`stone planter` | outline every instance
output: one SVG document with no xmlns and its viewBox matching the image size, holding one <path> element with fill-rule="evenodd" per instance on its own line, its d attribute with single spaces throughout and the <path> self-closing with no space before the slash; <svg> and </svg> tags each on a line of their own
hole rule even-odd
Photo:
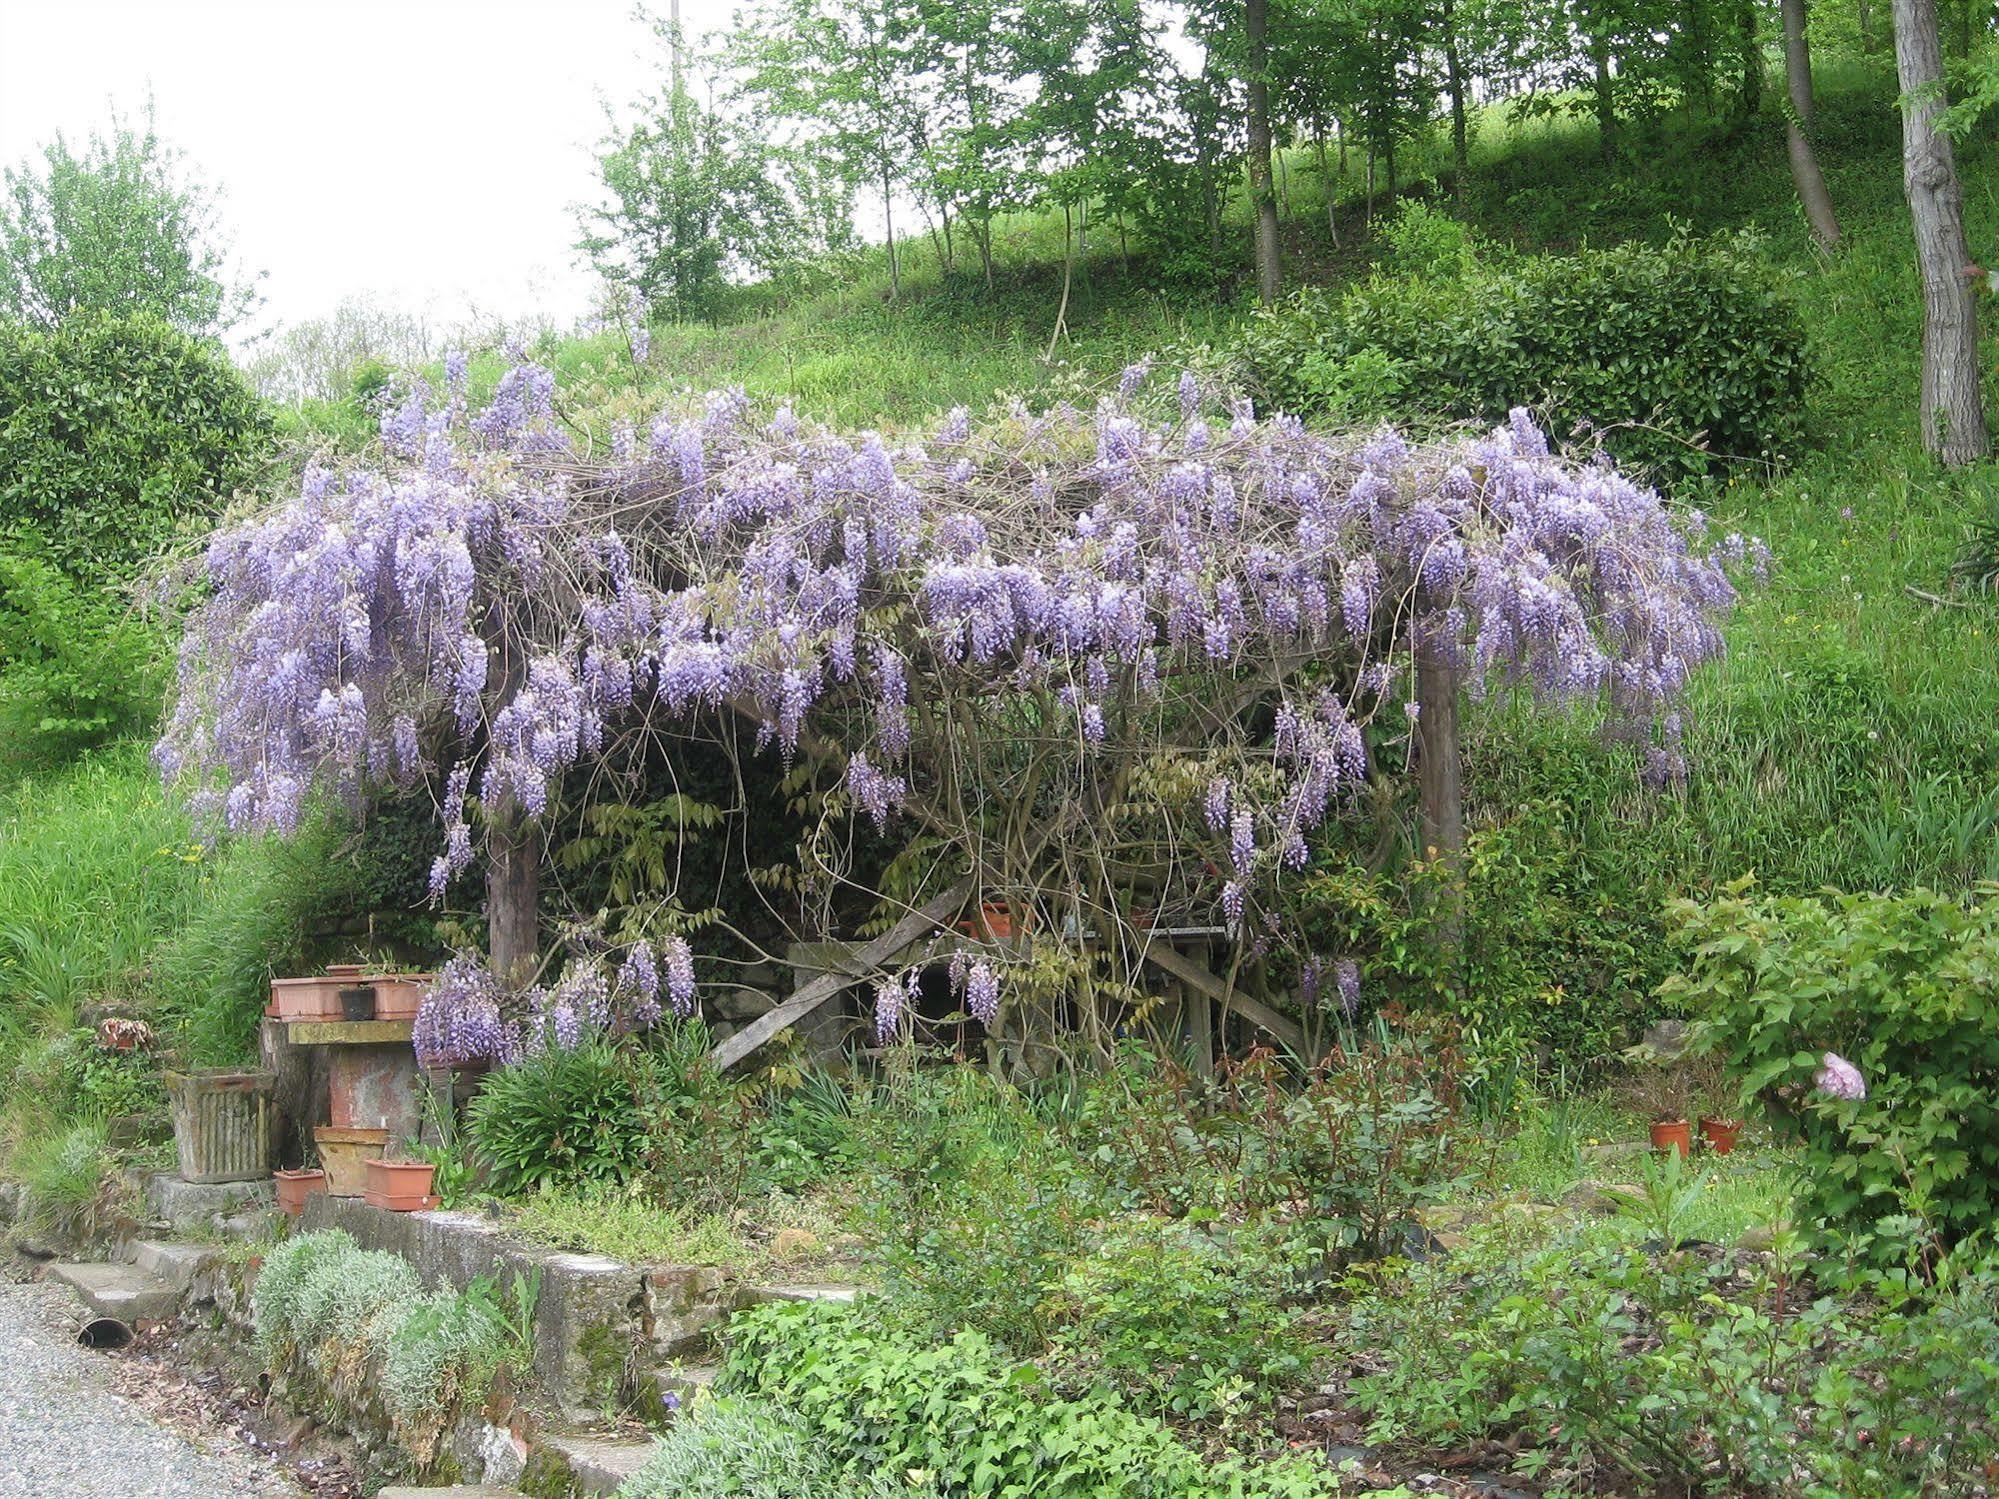
<svg viewBox="0 0 1999 1499">
<path fill-rule="evenodd" d="M 271 1170 L 272 1114 L 271 1109 L 272 1073 L 209 1069 L 185 1073 L 165 1073 L 181 1179 L 202 1184 L 263 1180 Z"/>
<path fill-rule="evenodd" d="M 384 1128 L 343 1128 L 320 1126 L 314 1129 L 314 1138 L 327 1179 L 327 1194 L 337 1197 L 362 1197 L 367 1189 L 367 1166 L 372 1161 L 378 1161 L 387 1149 L 390 1131 Z"/>
</svg>

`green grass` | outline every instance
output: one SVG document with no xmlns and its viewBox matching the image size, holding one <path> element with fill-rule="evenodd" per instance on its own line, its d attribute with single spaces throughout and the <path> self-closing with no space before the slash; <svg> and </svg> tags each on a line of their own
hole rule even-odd
<svg viewBox="0 0 1999 1499">
<path fill-rule="evenodd" d="M 759 1252 L 740 1234 L 729 1218 L 718 1215 L 694 1217 L 654 1203 L 615 1192 L 588 1193 L 546 1191 L 522 1198 L 509 1208 L 508 1231 L 528 1241 L 558 1248 L 598 1254 L 631 1263 L 709 1264 L 748 1268 L 760 1262 Z"/>
</svg>

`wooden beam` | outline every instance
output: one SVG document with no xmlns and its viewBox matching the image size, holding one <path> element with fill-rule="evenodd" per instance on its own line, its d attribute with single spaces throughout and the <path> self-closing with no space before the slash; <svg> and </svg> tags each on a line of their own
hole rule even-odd
<svg viewBox="0 0 1999 1499">
<path fill-rule="evenodd" d="M 843 970 L 825 973 L 803 985 L 793 996 L 720 1043 L 710 1055 L 715 1064 L 726 1071 L 763 1046 L 767 1041 L 843 991 L 870 970 L 953 915 L 971 894 L 974 883 L 968 876 L 905 917 L 852 954 Z"/>
<path fill-rule="evenodd" d="M 1144 958 L 1200 992 L 1222 1003 L 1225 1015 L 1229 1010 L 1239 1013 L 1288 1047 L 1302 1059 L 1305 1055 L 1307 1042 L 1302 1028 L 1280 1012 L 1240 991 L 1231 992 L 1227 984 L 1205 967 L 1166 944 L 1152 944 L 1145 949 Z"/>
</svg>

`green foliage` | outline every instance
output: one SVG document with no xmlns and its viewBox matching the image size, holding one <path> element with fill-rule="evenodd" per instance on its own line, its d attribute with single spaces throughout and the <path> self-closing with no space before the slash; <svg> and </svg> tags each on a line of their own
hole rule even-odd
<svg viewBox="0 0 1999 1499">
<path fill-rule="evenodd" d="M 1288 1302 L 1296 1271 L 1282 1247 L 1266 1245 L 1250 1232 L 1228 1233 L 1139 1218 L 1106 1236 L 1070 1267 L 1055 1296 L 1051 1360 L 1054 1377 L 1067 1388 L 1087 1389 L 1102 1381 L 1134 1408 L 1170 1420 L 1208 1421 L 1238 1415 L 1303 1382 L 1315 1350 L 1300 1326 L 1301 1310 Z"/>
<path fill-rule="evenodd" d="M 32 1101 L 36 1114 L 42 1118 L 101 1122 L 132 1115 L 165 1116 L 166 1104 L 158 1056 L 143 1048 L 120 1050 L 102 1046 L 95 1031 L 87 1027 L 54 1033 L 24 1046 L 0 1089 L 0 1096 Z"/>
<path fill-rule="evenodd" d="M 1794 1264 L 1782 1253 L 1746 1268 L 1688 1253 L 1659 1255 L 1571 1234 L 1548 1243 L 1523 1243 L 1516 1233 L 1482 1229 L 1451 1257 L 1417 1265 L 1356 1303 L 1337 1339 L 1356 1353 L 1395 1350 L 1346 1383 L 1345 1396 L 1370 1415 L 1370 1439 L 1444 1447 L 1500 1436 L 1523 1451 L 1517 1465 L 1573 1493 L 1628 1479 L 1688 1485 L 1690 1492 L 1820 1495 L 1948 1493 L 1999 1454 L 1994 1398 L 1999 1382 L 1999 1327 L 1992 1300 L 1999 1272 L 1946 1265 L 1943 1283 L 1917 1296 L 1904 1280 L 1863 1283 L 1847 1297 L 1796 1297 Z"/>
<path fill-rule="evenodd" d="M 1261 1463 L 1204 1458 L 1157 1421 L 1130 1412 L 1102 1393 L 1060 1399 L 1035 1367 L 1011 1362 L 978 1332 L 963 1331 L 943 1342 L 867 1311 L 809 1304 L 761 1307 L 732 1320 L 724 1391 L 779 1402 L 795 1411 L 827 1464 L 856 1478 L 913 1470 L 934 1476 L 940 1490 L 955 1495 L 1076 1499 L 1110 1493 L 1161 1499 L 1211 1499 L 1255 1495 L 1270 1499 L 1304 1499 L 1333 1491 L 1323 1466 L 1295 1460 Z"/>
<path fill-rule="evenodd" d="M 609 1041 L 591 1039 L 571 1049 L 553 1045 L 491 1074 L 467 1108 L 466 1125 L 471 1147 L 490 1170 L 493 1189 L 505 1195 L 547 1186 L 617 1185 L 636 1172 L 647 1147 L 648 1119 L 642 1111 L 633 1059 Z"/>
<path fill-rule="evenodd" d="M 217 228 L 213 193 L 184 170 L 181 154 L 157 138 L 150 103 L 137 126 L 115 117 L 109 137 L 95 132 L 81 153 L 60 136 L 42 149 L 40 165 L 7 168 L 0 208 L 0 315 L 51 328 L 79 314 L 144 313 L 190 335 L 219 335 L 240 322 L 255 302 L 251 287 L 232 280 Z"/>
<path fill-rule="evenodd" d="M 1501 421 L 1512 406 L 1532 406 L 1556 429 L 1600 434 L 1605 447 L 1624 462 L 1669 476 L 1698 476 L 1725 459 L 1781 459 L 1799 448 L 1808 375 L 1802 322 L 1753 240 L 1678 238 L 1660 248 L 1630 245 L 1563 256 L 1531 257 L 1481 271 L 1465 265 L 1451 277 L 1380 277 L 1343 294 L 1304 292 L 1285 308 L 1253 318 L 1240 346 L 1246 373 L 1259 392 L 1285 409 L 1358 421 L 1394 418 L 1422 428 L 1443 420 Z M 1429 229 L 1404 228 L 1405 252 L 1429 269 L 1467 250 L 1440 248 Z"/>
<path fill-rule="evenodd" d="M 602 1255 L 633 1263 L 711 1264 L 745 1268 L 756 1263 L 756 1253 L 723 1215 L 696 1216 L 688 1211 L 624 1189 L 587 1188 L 541 1190 L 513 1204 L 507 1220 L 508 1232 L 531 1242 Z"/>
<path fill-rule="evenodd" d="M 1617 1051 L 1647 1014 L 1666 967 L 1656 915 L 1665 898 L 1655 871 L 1625 845 L 1607 845 L 1583 835 L 1565 798 L 1546 794 L 1493 809 L 1498 821 L 1469 834 L 1461 866 L 1462 914 L 1453 911 L 1449 870 L 1418 861 L 1377 873 L 1353 853 L 1329 853 L 1294 890 L 1295 917 L 1315 952 L 1352 956 L 1362 966 L 1372 996 L 1441 1011 L 1461 1023 L 1467 1049 L 1480 1066 L 1545 1051 L 1576 1068 Z M 1546 793 L 1553 766 L 1544 759 L 1536 777 Z M 1456 919 L 1459 940 L 1446 941 L 1443 924 Z"/>
<path fill-rule="evenodd" d="M 118 755 L 21 783 L 0 799 L 0 1032 L 64 1032 L 74 1026 L 78 1007 L 92 997 L 133 994 L 159 944 L 183 921 L 197 885 L 201 856 L 187 841 L 186 821 L 166 804 L 155 779 L 139 757 Z"/>
<path fill-rule="evenodd" d="M 1988 889 L 1970 900 L 1926 892 L 1756 899 L 1744 879 L 1708 903 L 1677 902 L 1671 912 L 1691 953 L 1688 972 L 1668 985 L 1672 996 L 1702 1018 L 1701 1037 L 1722 1058 L 1743 1094 L 1804 1141 L 1804 1209 L 1820 1228 L 1862 1258 L 1896 1265 L 1990 1230 L 1999 1205 L 1999 1111 L 1991 1083 L 1999 1064 L 1999 1017 L 1992 998 L 1999 965 L 1999 902 Z M 1864 1100 L 1834 1100 L 1813 1088 L 1828 1051 L 1850 1060 L 1866 1080 Z"/>
<path fill-rule="evenodd" d="M 86 1214 L 99 1195 L 112 1164 L 102 1120 L 85 1120 L 30 1137 L 13 1151 L 7 1165 L 7 1175 L 21 1184 L 26 1194 L 25 1211 L 28 1222 L 49 1231 L 67 1232 Z"/>
<path fill-rule="evenodd" d="M 163 678 L 159 641 L 114 595 L 82 586 L 30 550 L 13 546 L 0 534 L 0 767 L 56 764 L 152 725 L 158 716 Z"/>
<path fill-rule="evenodd" d="M 784 1409 L 723 1397 L 708 1397 L 682 1412 L 639 1472 L 618 1490 L 618 1499 L 847 1499 L 940 1498 L 934 1484 L 879 1473 L 857 1483 L 828 1460 L 800 1420 Z"/>
<path fill-rule="evenodd" d="M 204 518 L 258 473 L 269 443 L 269 420 L 221 351 L 151 317 L 78 314 L 48 332 L 0 322 L 0 448 L 8 457 L 0 472 L 0 526 L 32 529 L 52 560 L 79 577 L 128 575 L 155 555 L 185 520 Z"/>
</svg>

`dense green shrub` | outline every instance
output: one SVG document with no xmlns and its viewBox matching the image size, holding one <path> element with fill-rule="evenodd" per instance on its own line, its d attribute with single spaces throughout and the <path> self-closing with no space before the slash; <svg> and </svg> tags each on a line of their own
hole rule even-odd
<svg viewBox="0 0 1999 1499">
<path fill-rule="evenodd" d="M 1705 473 L 1717 459 L 1781 459 L 1799 447 L 1808 370 L 1802 322 L 1753 244 L 1745 239 L 1679 240 L 1662 247 L 1626 245 L 1567 256 L 1526 257 L 1496 266 L 1457 266 L 1449 276 L 1384 275 L 1343 293 L 1310 291 L 1251 321 L 1240 350 L 1250 387 L 1283 409 L 1359 422 L 1389 418 L 1423 427 L 1443 420 L 1502 421 L 1512 406 L 1532 406 L 1555 432 L 1602 429 L 1603 446 L 1623 462 L 1668 476 Z"/>
<path fill-rule="evenodd" d="M 473 1152 L 490 1167 L 492 1187 L 504 1194 L 539 1188 L 621 1183 L 637 1170 L 648 1147 L 648 1117 L 642 1108 L 634 1058 L 610 1042 L 593 1038 L 571 1049 L 553 1045 L 492 1073 L 468 1107 L 466 1125 Z"/>
<path fill-rule="evenodd" d="M 0 768 L 58 763 L 117 738 L 151 727 L 159 714 L 163 677 L 159 639 L 112 593 L 78 584 L 31 548 L 0 535 Z"/>
<path fill-rule="evenodd" d="M 811 1439 L 803 1424 L 787 1410 L 725 1397 L 701 1398 L 680 1415 L 639 1472 L 618 1490 L 618 1499 L 938 1499 L 940 1491 L 930 1482 L 913 1482 L 896 1475 L 877 1475 L 857 1486 Z"/>
<path fill-rule="evenodd" d="M 38 532 L 59 564 L 76 575 L 128 574 L 158 550 L 184 518 L 207 514 L 257 474 L 268 449 L 269 423 L 262 409 L 220 349 L 149 317 L 114 318 L 78 314 L 46 334 L 20 325 L 0 325 L 0 469 L 0 526 L 26 525 Z"/>
<path fill-rule="evenodd" d="M 1454 888 L 1445 867 L 1415 862 L 1385 871 L 1372 870 L 1358 854 L 1328 854 L 1294 888 L 1294 919 L 1316 952 L 1354 957 L 1364 971 L 1364 992 L 1375 1004 L 1391 1001 L 1446 1012 L 1460 1021 L 1474 1063 L 1482 1066 L 1540 1054 L 1579 1069 L 1624 1047 L 1656 1010 L 1654 993 L 1667 972 L 1658 914 L 1666 896 L 1657 871 L 1629 846 L 1595 846 L 1578 834 L 1570 809 L 1554 797 L 1543 796 L 1509 805 L 1501 822 L 1471 832 Z M 1453 888 L 1462 889 L 1461 910 L 1449 900 Z M 1544 757 L 1539 790 L 1551 778 Z M 1446 940 L 1445 923 L 1456 925 L 1456 940 Z"/>
<path fill-rule="evenodd" d="M 1334 1487 L 1324 1467 L 1299 1460 L 1264 1463 L 1206 1459 L 1156 1420 L 1132 1413 L 1102 1393 L 1059 1399 L 1036 1368 L 1011 1361 L 977 1332 L 960 1332 L 945 1342 L 864 1310 L 810 1303 L 757 1308 L 732 1320 L 724 1391 L 775 1400 L 795 1411 L 826 1462 L 856 1479 L 913 1470 L 934 1475 L 940 1491 L 951 1496 L 1035 1496 L 1039 1499 L 1080 1499 L 1114 1493 L 1138 1499 L 1298 1499 L 1329 1494 Z"/>
<path fill-rule="evenodd" d="M 1670 982 L 1668 991 L 1702 1018 L 1701 1036 L 1723 1059 L 1743 1093 L 1804 1142 L 1803 1201 L 1819 1226 L 1867 1258 L 1896 1263 L 1930 1246 L 1990 1232 L 1999 1211 L 1999 952 L 1999 898 L 1957 898 L 1928 891 L 1756 899 L 1743 879 L 1709 903 L 1679 902 L 1670 909 L 1692 953 L 1688 972 Z M 1865 1084 L 1865 1098 L 1835 1098 L 1814 1085 L 1830 1051 L 1856 1065 Z"/>
<path fill-rule="evenodd" d="M 1780 1259 L 1743 1268 L 1688 1252 L 1661 1255 L 1572 1233 L 1547 1242 L 1521 1242 L 1517 1227 L 1475 1230 L 1453 1255 L 1416 1265 L 1356 1304 L 1335 1336 L 1357 1362 L 1340 1395 L 1370 1418 L 1369 1440 L 1436 1449 L 1504 1439 L 1555 1492 L 1598 1492 L 1640 1477 L 1645 1491 L 1810 1496 L 1964 1494 L 1999 1453 L 1999 1319 L 1993 1310 L 1999 1271 L 1951 1267 L 1942 1283 L 1912 1296 L 1906 1280 L 1879 1279 L 1807 1300 L 1795 1295 L 1796 1266 Z"/>
</svg>

